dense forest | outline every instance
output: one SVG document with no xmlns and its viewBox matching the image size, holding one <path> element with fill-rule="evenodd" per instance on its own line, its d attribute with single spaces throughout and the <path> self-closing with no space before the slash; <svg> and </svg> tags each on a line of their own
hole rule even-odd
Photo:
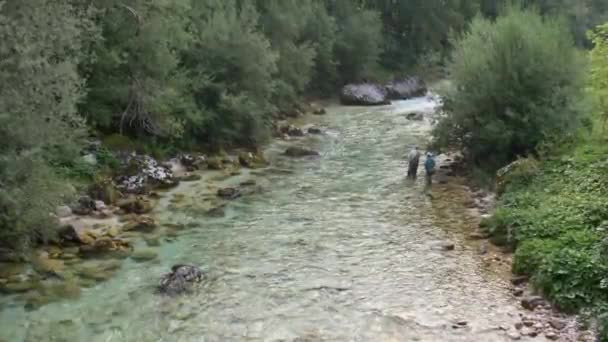
<svg viewBox="0 0 608 342">
<path fill-rule="evenodd" d="M 257 145 L 267 139 L 271 121 L 277 115 L 296 110 L 301 97 L 331 94 L 342 84 L 363 79 L 376 79 L 414 70 L 419 60 L 441 63 L 441 56 L 448 46 L 448 35 L 465 27 L 468 20 L 480 10 L 480 5 L 470 1 L 400 1 L 365 2 L 349 0 L 262 0 L 146 1 L 140 0 L 68 1 L 2 1 L 0 12 L 3 43 L 0 74 L 2 78 L 0 127 L 2 143 L 0 147 L 0 236 L 12 246 L 24 247 L 52 232 L 47 214 L 71 192 L 68 184 L 75 180 L 90 179 L 111 160 L 110 155 L 93 168 L 82 160 L 81 153 L 93 140 L 101 140 L 105 149 L 136 149 L 158 154 L 168 154 L 180 149 L 216 149 L 221 147 Z"/>
<path fill-rule="evenodd" d="M 559 147 L 575 145 L 582 128 L 598 137 L 593 146 L 599 149 L 608 111 L 608 26 L 608 2 L 603 0 L 524 0 L 515 9 L 504 0 L 71 0 L 0 1 L 0 82 L 0 230 L 0 248 L 23 251 L 54 236 L 56 229 L 51 215 L 59 204 L 69 202 L 77 191 L 93 182 L 114 166 L 113 152 L 131 150 L 163 156 L 194 150 L 214 151 L 236 147 L 255 148 L 269 139 L 273 120 L 300 110 L 303 100 L 335 95 L 343 84 L 365 80 L 380 81 L 404 75 L 450 79 L 454 86 L 442 93 L 446 115 L 434 132 L 437 149 L 461 147 L 476 168 L 492 172 L 520 157 L 529 157 L 505 196 L 496 216 L 486 224 L 493 235 L 514 248 L 524 244 L 518 255 L 531 254 L 515 261 L 520 273 L 535 275 L 539 286 L 567 309 L 577 309 L 599 301 L 606 306 L 605 252 L 598 252 L 604 241 L 602 234 L 575 235 L 569 227 L 557 228 L 553 203 L 539 212 L 527 189 L 532 178 L 539 190 L 554 178 L 533 178 L 544 166 L 536 160 Z M 583 238 L 590 253 L 577 255 L 579 263 L 559 269 L 564 248 Z M 595 228 L 608 220 L 606 209 L 594 206 L 588 217 L 569 224 Z M 570 279 L 562 273 L 588 263 L 598 267 L 587 279 Z M 541 221 L 556 229 L 552 234 L 539 233 L 530 226 Z M 97 162 L 93 165 L 82 157 L 97 141 Z M 544 264 L 539 261 L 539 249 L 555 257 Z M 561 164 L 550 166 L 563 174 L 573 170 Z M 581 156 L 584 165 L 597 161 Z M 564 277 L 575 282 L 561 285 Z"/>
</svg>

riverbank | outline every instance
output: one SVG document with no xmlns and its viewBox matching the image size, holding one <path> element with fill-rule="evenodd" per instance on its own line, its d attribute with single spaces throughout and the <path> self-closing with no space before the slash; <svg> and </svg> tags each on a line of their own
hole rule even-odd
<svg viewBox="0 0 608 342">
<path fill-rule="evenodd" d="M 512 248 L 502 243 L 504 237 L 492 231 L 488 231 L 488 225 L 504 208 L 503 198 L 495 193 L 480 188 L 471 180 L 472 176 L 458 153 L 443 155 L 437 180 L 440 184 L 438 196 L 442 196 L 446 186 L 462 186 L 465 190 L 462 202 L 473 219 L 470 226 L 466 230 L 468 244 L 477 251 L 488 270 L 499 273 L 503 278 L 509 280 L 508 292 L 528 312 L 520 317 L 520 321 L 508 328 L 509 335 L 513 338 L 545 336 L 549 340 L 572 341 L 595 341 L 594 327 L 589 329 L 588 315 L 575 316 L 555 303 L 550 296 L 543 298 L 546 294 L 539 290 L 535 282 L 530 282 L 529 274 L 524 274 L 517 272 L 518 266 L 517 262 L 523 262 L 518 254 L 513 252 Z"/>
<path fill-rule="evenodd" d="M 112 278 L 126 260 L 139 263 L 156 262 L 159 257 L 158 248 L 161 244 L 174 241 L 181 232 L 192 228 L 193 222 L 164 222 L 157 217 L 159 212 L 166 210 L 191 214 L 195 213 L 207 217 L 224 217 L 226 204 L 233 200 L 253 195 L 265 190 L 251 178 L 252 170 L 270 171 L 277 170 L 267 162 L 262 151 L 236 150 L 215 155 L 207 155 L 198 153 L 182 154 L 165 161 L 158 161 L 150 156 L 126 151 L 110 152 L 101 145 L 97 145 L 85 156 L 94 166 L 100 158 L 108 158 L 108 153 L 118 163 L 112 173 L 100 170 L 93 183 L 82 186 L 82 192 L 74 202 L 58 207 L 54 216 L 58 229 L 57 236 L 24 254 L 6 249 L 0 250 L 0 292 L 15 299 L 14 304 L 23 305 L 26 310 L 35 310 L 54 302 L 78 299 L 83 289 L 92 288 Z M 295 127 L 282 118 L 273 124 L 275 139 L 290 141 L 324 133 L 310 124 L 305 127 Z M 182 192 L 196 182 L 209 184 L 195 201 L 187 201 Z M 309 115 L 325 115 L 325 108 L 312 103 L 306 107 Z M 306 149 L 293 147 L 284 153 L 293 158 L 303 157 Z M 291 119 L 305 115 L 299 110 Z"/>
<path fill-rule="evenodd" d="M 607 204 L 608 196 L 606 180 L 607 171 L 605 159 L 608 150 L 601 134 L 587 134 L 580 136 L 576 143 L 566 146 L 541 160 L 523 159 L 513 164 L 501 178 L 501 196 L 498 202 L 496 213 L 483 224 L 494 241 L 515 250 L 513 268 L 514 273 L 530 279 L 530 283 L 560 309 L 571 312 L 582 311 L 589 319 L 592 326 L 603 325 L 604 333 L 602 338 L 606 340 L 605 316 L 608 300 L 606 294 L 606 274 L 608 274 L 604 226 L 608 217 Z"/>
</svg>

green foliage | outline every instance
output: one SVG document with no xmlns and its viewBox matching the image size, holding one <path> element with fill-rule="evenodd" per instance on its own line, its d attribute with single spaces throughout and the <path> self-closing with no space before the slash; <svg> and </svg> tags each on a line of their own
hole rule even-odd
<svg viewBox="0 0 608 342">
<path fill-rule="evenodd" d="M 434 132 L 437 146 L 460 146 L 475 163 L 496 167 L 504 164 L 518 155 L 526 155 L 534 151 L 539 144 L 555 137 L 562 137 L 578 126 L 579 108 L 584 70 L 582 61 L 569 36 L 559 21 L 541 18 L 537 13 L 510 6 L 505 14 L 494 22 L 478 17 L 473 21 L 469 30 L 459 39 L 454 42 L 455 49 L 448 67 L 450 78 L 455 85 L 444 94 L 444 106 L 447 116 L 441 120 Z"/>
<path fill-rule="evenodd" d="M 586 38 L 586 32 L 600 23 L 608 20 L 608 2 L 601 0 L 519 0 L 515 1 L 523 6 L 537 9 L 541 14 L 551 16 L 560 16 L 565 19 L 569 29 L 574 37 L 577 44 L 582 47 L 589 47 L 589 42 Z M 495 17 L 499 14 L 506 3 L 516 2 L 512 0 L 481 0 L 481 12 L 490 17 Z"/>
<path fill-rule="evenodd" d="M 102 29 L 103 39 L 96 42 L 94 49 L 96 58 L 85 66 L 90 75 L 88 81 L 89 92 L 83 110 L 90 122 L 98 128 L 108 131 L 128 132 L 139 135 L 152 135 L 172 137 L 180 137 L 183 131 L 184 116 L 191 115 L 196 109 L 186 90 L 189 81 L 179 69 L 180 53 L 186 49 L 191 38 L 186 30 L 190 0 L 171 1 L 117 0 L 91 1 L 99 11 L 97 23 Z"/>
<path fill-rule="evenodd" d="M 593 44 L 594 47 L 590 54 L 590 83 L 592 90 L 592 92 L 598 104 L 598 110 L 603 122 L 602 127 L 604 130 L 606 121 L 608 121 L 608 59 L 605 57 L 608 56 L 608 23 L 597 27 L 594 31 L 589 32 L 589 38 Z"/>
<path fill-rule="evenodd" d="M 585 134 L 574 147 L 560 155 L 554 155 L 536 166 L 532 177 L 514 178 L 500 199 L 495 215 L 484 223 L 487 230 L 493 234 L 493 238 L 501 240 L 516 249 L 513 267 L 514 272 L 531 276 L 535 286 L 564 310 L 576 311 L 582 308 L 598 308 L 608 305 L 608 256 L 605 235 L 608 228 L 608 162 L 604 159 L 608 149 L 601 139 L 596 139 Z"/>
<path fill-rule="evenodd" d="M 539 171 L 540 164 L 534 157 L 530 157 L 526 158 L 522 158 L 515 161 L 503 168 L 497 172 L 497 191 L 499 194 L 505 191 L 509 186 L 527 186 L 534 177 Z"/>
<path fill-rule="evenodd" d="M 382 22 L 378 12 L 360 7 L 348 0 L 338 0 L 331 2 L 330 13 L 335 16 L 338 26 L 335 50 L 336 60 L 338 60 L 338 71 L 341 83 L 345 83 L 355 81 L 371 77 L 373 72 L 377 69 L 383 44 L 382 29 Z"/>
<path fill-rule="evenodd" d="M 275 99 L 285 103 L 279 103 L 280 107 L 293 105 L 297 100 L 298 94 L 302 93 L 310 83 L 316 53 L 313 41 L 308 40 L 304 34 L 311 21 L 316 20 L 313 16 L 312 0 L 258 0 L 257 4 L 260 14 L 260 22 L 265 34 L 270 40 L 272 49 L 276 52 L 278 57 L 277 62 L 278 72 L 275 81 Z"/>
<path fill-rule="evenodd" d="M 382 57 L 382 64 L 386 67 L 393 70 L 410 71 L 423 55 L 434 54 L 443 55 L 449 46 L 448 39 L 450 33 L 464 30 L 468 22 L 480 9 L 479 0 L 453 0 L 449 1 L 437 0 L 411 0 L 405 1 L 380 0 L 371 2 L 371 7 L 381 12 L 385 48 Z"/>
<path fill-rule="evenodd" d="M 245 2 L 239 9 L 235 1 L 219 1 L 209 0 L 195 3 L 192 10 L 194 43 L 187 53 L 186 64 L 190 76 L 194 95 L 202 115 L 190 118 L 189 125 L 189 133 L 198 140 L 216 145 L 236 143 L 250 144 L 263 139 L 267 122 L 274 109 L 271 100 L 275 90 L 274 76 L 277 71 L 277 53 L 271 49 L 270 41 L 257 29 L 259 15 L 255 7 Z"/>
<path fill-rule="evenodd" d="M 78 64 L 88 57 L 84 48 L 89 40 L 95 37 L 95 29 L 90 20 L 91 13 L 86 9 L 78 9 L 65 2 L 45 0 L 33 0 L 25 2 L 17 1 L 0 2 L 0 37 L 3 43 L 0 49 L 0 81 L 4 85 L 0 89 L 0 243 L 16 248 L 24 248 L 39 240 L 49 238 L 53 232 L 53 224 L 49 218 L 55 207 L 69 191 L 69 187 L 60 179 L 51 165 L 68 163 L 77 158 L 79 147 L 78 143 L 84 133 L 82 120 L 76 115 L 76 105 L 84 93 L 84 81 L 78 71 Z"/>
</svg>

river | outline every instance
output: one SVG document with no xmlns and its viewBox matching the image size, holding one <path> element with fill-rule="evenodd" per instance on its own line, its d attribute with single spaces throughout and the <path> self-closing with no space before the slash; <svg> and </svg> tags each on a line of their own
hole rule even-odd
<svg viewBox="0 0 608 342">
<path fill-rule="evenodd" d="M 415 182 L 406 181 L 403 157 L 412 145 L 424 146 L 429 136 L 430 120 L 409 121 L 404 114 L 413 111 L 432 112 L 436 104 L 428 98 L 418 98 L 383 107 L 366 108 L 330 106 L 327 115 L 304 118 L 304 122 L 323 129 L 324 134 L 286 141 L 276 141 L 267 147 L 266 154 L 272 165 L 267 169 L 250 171 L 212 183 L 207 178 L 195 183 L 185 183 L 168 193 L 156 208 L 156 215 L 161 222 L 186 223 L 188 227 L 159 247 L 158 262 L 138 263 L 127 259 L 113 278 L 83 291 L 79 299 L 57 302 L 30 311 L 4 297 L 0 314 L 0 341 L 410 341 L 510 341 L 502 327 L 512 327 L 523 311 L 508 290 L 508 278 L 488 268 L 465 236 L 475 221 L 463 204 L 460 185 L 434 185 L 432 198 L 425 195 L 423 176 Z M 170 199 L 177 194 L 193 205 L 206 201 L 216 186 L 235 184 L 252 178 L 265 189 L 262 193 L 236 200 L 227 205 L 225 217 L 212 218 L 193 210 L 172 210 Z M 159 278 L 175 263 L 189 263 L 201 266 L 208 274 L 206 282 L 196 295 L 168 299 L 153 292 Z M 281 155 L 285 148 L 295 144 L 319 150 L 320 158 L 290 159 Z M 456 245 L 454 252 L 435 248 L 436 241 L 450 241 Z"/>
</svg>

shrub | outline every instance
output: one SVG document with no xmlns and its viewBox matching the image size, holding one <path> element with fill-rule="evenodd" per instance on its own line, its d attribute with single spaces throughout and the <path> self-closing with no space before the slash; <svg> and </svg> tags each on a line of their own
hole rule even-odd
<svg viewBox="0 0 608 342">
<path fill-rule="evenodd" d="M 71 165 L 78 157 L 79 143 L 84 133 L 83 124 L 76 111 L 76 105 L 82 99 L 84 80 L 78 72 L 78 64 L 87 57 L 85 46 L 88 40 L 95 32 L 88 11 L 78 11 L 71 3 L 45 0 L 24 1 L 0 1 L 0 36 L 2 43 L 0 50 L 0 81 L 4 86 L 0 88 L 0 242 L 14 248 L 26 248 L 35 242 L 52 237 L 54 225 L 50 215 L 70 191 L 68 186 L 50 165 Z"/>
<path fill-rule="evenodd" d="M 469 30 L 460 38 L 453 41 L 455 48 L 447 68 L 454 86 L 444 93 L 444 109 L 447 115 L 441 120 L 434 132 L 436 143 L 440 146 L 460 146 L 474 162 L 498 168 L 518 155 L 527 155 L 534 151 L 537 145 L 549 137 L 570 132 L 578 126 L 579 108 L 584 70 L 583 60 L 576 49 L 568 32 L 559 21 L 542 17 L 534 11 L 523 10 L 518 7 L 510 7 L 494 22 L 478 17 L 472 23 Z"/>
<path fill-rule="evenodd" d="M 537 239 L 531 239 L 525 241 L 520 244 L 515 254 L 513 265 L 513 272 L 517 274 L 526 275 L 531 275 L 535 274 L 551 255 L 551 254 L 560 249 L 560 244 L 553 240 Z"/>
</svg>

